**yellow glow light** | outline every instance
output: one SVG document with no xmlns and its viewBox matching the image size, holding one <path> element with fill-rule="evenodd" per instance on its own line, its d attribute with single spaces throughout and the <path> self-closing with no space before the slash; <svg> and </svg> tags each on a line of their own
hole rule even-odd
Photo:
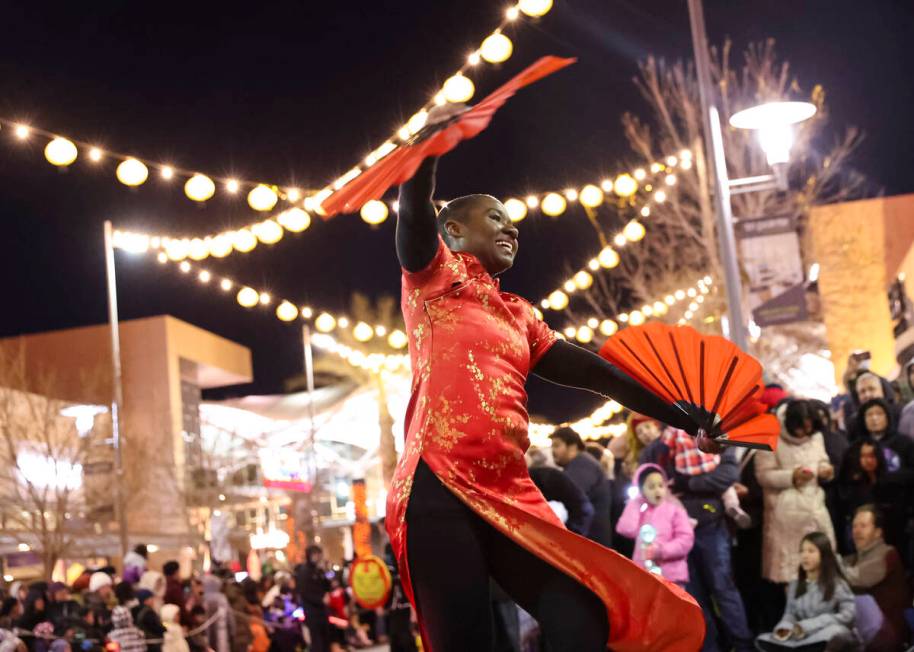
<svg viewBox="0 0 914 652">
<path fill-rule="evenodd" d="M 261 292 L 259 296 L 259 303 L 263 305 L 268 305 L 271 303 L 272 299 L 271 295 L 265 292 Z"/>
<path fill-rule="evenodd" d="M 615 236 L 613 241 L 616 246 L 621 248 L 627 244 L 628 240 L 623 233 L 620 233 Z"/>
<path fill-rule="evenodd" d="M 207 270 L 201 270 L 198 275 L 198 280 L 203 283 L 208 283 L 211 279 L 211 273 Z"/>
<path fill-rule="evenodd" d="M 446 104 L 447 100 L 444 95 L 440 90 L 433 98 L 433 103 L 437 106 L 442 106 Z"/>
<path fill-rule="evenodd" d="M 282 227 L 275 221 L 270 218 L 252 226 L 251 229 L 256 238 L 265 244 L 274 244 L 282 239 L 284 232 Z"/>
<path fill-rule="evenodd" d="M 446 80 L 443 86 L 442 90 L 447 101 L 453 103 L 459 103 L 468 102 L 473 96 L 475 92 L 475 87 L 472 81 L 460 73 L 458 73 Z"/>
<path fill-rule="evenodd" d="M 276 204 L 278 200 L 278 196 L 275 190 L 263 184 L 257 184 L 249 193 L 247 197 L 248 204 L 254 210 L 263 212 L 271 210 Z"/>
<path fill-rule="evenodd" d="M 172 239 L 165 246 L 165 252 L 170 260 L 175 261 L 180 261 L 187 257 L 189 253 L 190 243 L 188 239 Z"/>
<path fill-rule="evenodd" d="M 577 289 L 581 290 L 585 290 L 591 287 L 593 283 L 593 277 L 586 271 L 581 270 L 574 275 L 573 280 Z"/>
<path fill-rule="evenodd" d="M 569 293 L 572 293 L 576 290 L 576 286 L 573 280 L 567 280 L 563 285 L 564 290 Z"/>
<path fill-rule="evenodd" d="M 195 174 L 187 180 L 184 187 L 185 193 L 190 200 L 201 202 L 208 200 L 215 194 L 215 183 L 208 177 L 201 174 Z"/>
<path fill-rule="evenodd" d="M 582 205 L 590 208 L 594 208 L 602 204 L 604 200 L 604 193 L 600 188 L 592 184 L 588 184 L 583 187 L 579 195 L 579 200 Z"/>
<path fill-rule="evenodd" d="M 623 234 L 628 241 L 637 242 L 644 238 L 646 232 L 644 226 L 636 220 L 632 220 L 623 228 Z"/>
<path fill-rule="evenodd" d="M 592 329 L 588 326 L 583 326 L 578 328 L 576 334 L 576 338 L 579 342 L 584 343 L 590 343 L 593 339 L 594 333 Z"/>
<path fill-rule="evenodd" d="M 188 273 L 191 271 L 191 267 L 190 263 L 185 260 L 179 264 L 179 270 L 183 273 Z"/>
<path fill-rule="evenodd" d="M 606 269 L 611 269 L 617 267 L 620 261 L 620 258 L 617 252 L 610 247 L 605 247 L 600 253 L 597 260 L 598 260 L 600 266 Z"/>
<path fill-rule="evenodd" d="M 315 321 L 315 328 L 320 332 L 327 333 L 332 331 L 336 326 L 336 319 L 331 314 L 324 312 L 317 317 Z"/>
<path fill-rule="evenodd" d="M 236 296 L 237 302 L 242 306 L 248 308 L 252 307 L 258 304 L 260 296 L 258 292 L 252 288 L 245 286 L 239 290 Z"/>
<path fill-rule="evenodd" d="M 94 162 L 98 162 L 102 160 L 103 154 L 101 150 L 96 147 L 92 147 L 89 152 L 89 159 Z"/>
<path fill-rule="evenodd" d="M 296 202 L 300 200 L 302 195 L 300 189 L 296 188 L 289 188 L 286 192 L 286 199 L 290 202 Z"/>
<path fill-rule="evenodd" d="M 379 337 L 384 337 L 387 333 L 387 328 L 382 325 L 376 325 L 374 329 L 375 335 Z"/>
<path fill-rule="evenodd" d="M 170 166 L 165 165 L 160 168 L 160 175 L 162 179 L 167 180 L 171 180 L 174 175 L 174 169 Z"/>
<path fill-rule="evenodd" d="M 674 186 L 677 182 L 677 178 L 675 174 L 667 174 L 664 179 L 665 184 L 668 186 Z"/>
<path fill-rule="evenodd" d="M 534 195 L 529 195 L 525 200 L 525 202 L 530 209 L 536 209 L 539 205 L 539 199 Z"/>
<path fill-rule="evenodd" d="M 554 290 L 548 297 L 548 307 L 553 310 L 561 310 L 568 306 L 569 300 L 568 296 L 562 290 Z"/>
<path fill-rule="evenodd" d="M 163 264 L 169 261 L 168 255 L 164 252 L 159 252 L 157 255 L 157 259 L 159 263 Z"/>
<path fill-rule="evenodd" d="M 629 315 L 626 313 L 620 313 L 617 317 L 618 321 L 621 323 L 627 323 L 629 320 Z"/>
<path fill-rule="evenodd" d="M 518 4 L 519 9 L 525 14 L 531 17 L 540 17 L 549 12 L 553 4 L 553 0 L 520 0 Z"/>
<path fill-rule="evenodd" d="M 230 179 L 226 182 L 225 187 L 226 191 L 233 194 L 237 193 L 240 189 L 240 182 L 235 179 Z"/>
<path fill-rule="evenodd" d="M 693 162 L 691 158 L 687 159 L 683 159 L 680 161 L 680 165 L 681 169 L 685 170 L 689 170 L 693 167 Z"/>
<path fill-rule="evenodd" d="M 638 189 L 638 184 L 635 178 L 628 174 L 621 174 L 614 180 L 614 191 L 617 196 L 625 198 L 630 197 L 636 193 Z"/>
<path fill-rule="evenodd" d="M 508 21 L 512 21 L 516 20 L 519 16 L 520 12 L 519 7 L 513 6 L 506 9 L 505 16 Z"/>
<path fill-rule="evenodd" d="M 360 321 L 353 327 L 353 337 L 360 342 L 368 342 L 374 335 L 374 329 L 369 324 Z"/>
<path fill-rule="evenodd" d="M 360 215 L 363 221 L 371 225 L 378 225 L 384 222 L 387 218 L 389 214 L 388 206 L 383 201 L 377 200 L 370 200 L 363 205 L 360 210 Z"/>
<path fill-rule="evenodd" d="M 495 32 L 483 41 L 480 48 L 480 55 L 486 61 L 494 64 L 506 61 L 511 55 L 513 51 L 513 45 L 510 39 L 505 35 L 499 32 Z"/>
<path fill-rule="evenodd" d="M 667 195 L 665 191 L 661 190 L 657 190 L 654 194 L 654 201 L 658 203 L 662 203 L 666 201 Z"/>
<path fill-rule="evenodd" d="M 629 315 L 629 324 L 633 326 L 637 326 L 643 324 L 645 321 L 645 317 L 643 313 L 637 310 L 633 310 Z"/>
<path fill-rule="evenodd" d="M 148 170 L 145 164 L 134 158 L 127 158 L 118 165 L 116 169 L 116 176 L 119 181 L 125 185 L 132 187 L 139 186 L 147 180 L 148 176 Z"/>
<path fill-rule="evenodd" d="M 407 126 L 403 126 L 398 130 L 397 134 L 400 139 L 404 141 L 408 140 L 411 135 Z"/>
<path fill-rule="evenodd" d="M 283 301 L 276 307 L 276 315 L 279 320 L 286 322 L 290 322 L 298 318 L 299 312 L 297 307 L 288 301 Z"/>
<path fill-rule="evenodd" d="M 610 179 L 602 179 L 600 186 L 604 193 L 609 193 L 613 191 L 613 181 Z"/>
<path fill-rule="evenodd" d="M 71 164 L 76 160 L 78 153 L 75 144 L 66 138 L 56 137 L 47 144 L 44 150 L 45 157 L 51 164 L 60 167 L 65 167 Z"/>
<path fill-rule="evenodd" d="M 31 130 L 28 126 L 20 124 L 15 126 L 14 132 L 15 136 L 20 140 L 26 140 L 30 136 Z"/>
<path fill-rule="evenodd" d="M 302 317 L 306 319 L 311 319 L 313 315 L 313 310 L 307 306 L 303 306 L 300 311 Z"/>
<path fill-rule="evenodd" d="M 568 201 L 577 201 L 579 195 L 577 190 L 573 188 L 569 188 L 564 191 L 564 195 Z"/>
<path fill-rule="evenodd" d="M 347 328 L 349 324 L 349 320 L 345 317 L 340 317 L 337 322 L 340 328 Z"/>
<path fill-rule="evenodd" d="M 560 215 L 566 210 L 567 204 L 566 199 L 561 195 L 552 191 L 544 197 L 541 204 L 541 211 L 548 216 L 555 217 Z"/>
<path fill-rule="evenodd" d="M 309 228 L 311 221 L 310 215 L 302 209 L 297 207 L 293 207 L 283 212 L 278 216 L 277 220 L 280 225 L 287 230 L 294 233 L 299 233 Z"/>
<path fill-rule="evenodd" d="M 402 349 L 406 347 L 408 343 L 408 339 L 405 333 L 400 330 L 393 330 L 388 336 L 387 341 L 390 346 L 395 349 Z"/>
<path fill-rule="evenodd" d="M 428 112 L 423 109 L 412 116 L 408 121 L 406 126 L 411 135 L 418 133 L 426 124 L 428 117 Z"/>
<path fill-rule="evenodd" d="M 645 205 L 640 211 L 640 215 L 643 217 L 649 217 L 651 213 L 651 210 L 649 206 Z"/>
<path fill-rule="evenodd" d="M 680 301 L 684 299 L 686 295 L 685 291 L 681 290 L 677 290 L 674 294 L 676 301 Z"/>
<path fill-rule="evenodd" d="M 600 263 L 598 259 L 596 258 L 592 258 L 588 263 L 588 268 L 592 271 L 597 271 L 600 267 Z"/>
<path fill-rule="evenodd" d="M 676 301 L 675 297 L 672 295 L 667 295 L 664 299 L 664 303 L 668 306 L 672 306 Z"/>
<path fill-rule="evenodd" d="M 602 335 L 608 337 L 614 335 L 618 330 L 618 326 L 615 321 L 606 319 L 602 321 L 599 328 Z"/>
<path fill-rule="evenodd" d="M 238 251 L 244 253 L 251 251 L 257 246 L 257 237 L 247 228 L 236 230 L 232 235 L 232 243 L 234 248 Z"/>
<path fill-rule="evenodd" d="M 220 288 L 224 291 L 229 291 L 232 289 L 233 285 L 232 281 L 226 278 L 223 278 L 220 283 Z"/>
<path fill-rule="evenodd" d="M 570 339 L 575 339 L 577 331 L 575 327 L 569 326 L 563 330 L 563 334 Z"/>
<path fill-rule="evenodd" d="M 590 317 L 587 322 L 587 326 L 593 329 L 597 328 L 599 325 L 599 320 L 594 317 Z"/>
<path fill-rule="evenodd" d="M 203 260 L 209 256 L 209 243 L 200 238 L 194 238 L 190 241 L 190 245 L 188 254 L 190 258 L 196 261 Z"/>
<path fill-rule="evenodd" d="M 512 222 L 518 222 L 522 220 L 526 217 L 528 211 L 527 206 L 524 202 L 514 198 L 509 198 L 504 203 L 508 215 Z"/>
<path fill-rule="evenodd" d="M 467 64 L 471 66 L 477 66 L 481 61 L 481 56 L 478 51 L 474 51 L 467 56 Z"/>
<path fill-rule="evenodd" d="M 663 165 L 657 162 L 653 162 L 650 167 L 650 170 L 652 174 L 656 174 L 660 172 L 663 168 Z"/>
<path fill-rule="evenodd" d="M 643 168 L 639 168 L 634 170 L 633 174 L 634 178 L 638 181 L 643 181 L 646 177 L 647 173 Z"/>
</svg>

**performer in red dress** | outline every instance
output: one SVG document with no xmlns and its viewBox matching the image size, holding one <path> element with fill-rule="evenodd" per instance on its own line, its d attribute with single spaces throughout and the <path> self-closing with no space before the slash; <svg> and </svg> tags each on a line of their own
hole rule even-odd
<svg viewBox="0 0 914 652">
<path fill-rule="evenodd" d="M 386 522 L 406 591 L 417 610 L 427 651 L 436 652 L 483 652 L 491 649 L 493 637 L 489 579 L 493 579 L 521 606 L 536 618 L 551 651 L 646 650 L 694 652 L 700 648 L 705 631 L 700 608 L 678 587 L 647 572 L 620 555 L 571 532 L 562 525 L 530 479 L 523 455 L 529 445 L 525 383 L 530 372 L 559 384 L 583 388 L 615 399 L 634 410 L 696 435 L 695 426 L 682 412 L 658 399 L 611 364 L 591 352 L 561 340 L 534 313 L 530 302 L 500 289 L 497 275 L 511 267 L 518 249 L 518 232 L 500 201 L 484 194 L 452 200 L 437 216 L 432 199 L 437 159 L 426 159 L 413 178 L 400 188 L 396 244 L 402 271 L 402 309 L 408 331 L 413 374 L 412 393 L 405 421 L 406 443 L 389 493 Z"/>
</svg>

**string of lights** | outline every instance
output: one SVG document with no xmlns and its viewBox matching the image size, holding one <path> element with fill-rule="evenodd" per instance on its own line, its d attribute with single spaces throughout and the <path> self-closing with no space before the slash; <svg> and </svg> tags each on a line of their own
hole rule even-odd
<svg viewBox="0 0 914 652">
<path fill-rule="evenodd" d="M 568 339 L 574 339 L 583 344 L 590 344 L 598 334 L 609 337 L 616 333 L 621 327 L 626 325 L 637 326 L 645 323 L 648 319 L 665 316 L 672 307 L 689 301 L 687 308 L 677 323 L 681 325 L 686 323 L 694 318 L 712 287 L 713 279 L 709 276 L 705 276 L 690 287 L 677 290 L 631 311 L 620 313 L 613 318 L 601 319 L 592 316 L 583 324 L 577 326 L 569 325 L 560 332 Z"/>
<path fill-rule="evenodd" d="M 367 353 L 340 343 L 331 335 L 324 333 L 317 333 L 312 336 L 311 341 L 314 346 L 322 350 L 335 354 L 353 366 L 376 373 L 384 372 L 410 372 L 410 360 L 408 355 L 400 354 Z"/>
<path fill-rule="evenodd" d="M 201 287 L 216 288 L 224 295 L 233 295 L 238 304 L 246 309 L 272 308 L 275 317 L 281 321 L 289 323 L 301 320 L 311 323 L 318 334 L 329 334 L 350 329 L 352 337 L 358 342 L 367 343 L 384 337 L 388 346 L 395 350 L 403 350 L 408 345 L 408 338 L 402 330 L 396 329 L 390 330 L 382 324 L 372 325 L 362 321 L 351 320 L 344 315 L 325 310 L 319 311 L 308 305 L 299 305 L 288 299 L 274 296 L 266 290 L 259 290 L 247 285 L 239 283 L 228 277 L 219 276 L 206 269 L 187 260 L 176 263 L 170 260 L 164 252 L 158 252 L 157 259 L 160 264 L 176 264 L 180 272 L 196 279 Z"/>
</svg>

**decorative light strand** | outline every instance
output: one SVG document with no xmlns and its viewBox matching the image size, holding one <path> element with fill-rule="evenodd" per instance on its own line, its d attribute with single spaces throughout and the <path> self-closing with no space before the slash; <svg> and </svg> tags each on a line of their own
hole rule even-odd
<svg viewBox="0 0 914 652">
<path fill-rule="evenodd" d="M 322 350 L 335 354 L 353 366 L 376 373 L 384 371 L 394 373 L 411 371 L 409 355 L 401 354 L 367 353 L 338 342 L 333 336 L 325 333 L 317 333 L 312 336 L 311 341 L 314 346 Z"/>
<path fill-rule="evenodd" d="M 228 277 L 217 278 L 211 271 L 185 260 L 177 264 L 179 270 L 185 275 L 196 278 L 200 285 L 216 288 L 223 294 L 233 294 L 238 304 L 246 308 L 271 307 L 277 319 L 286 323 L 302 320 L 312 323 L 317 332 L 323 334 L 348 330 L 355 340 L 364 343 L 383 340 L 390 349 L 401 351 L 409 344 L 406 333 L 399 329 L 390 330 L 382 324 L 373 325 L 350 319 L 344 315 L 324 310 L 319 311 L 308 305 L 300 305 L 288 299 L 274 296 L 265 290 L 261 290 L 239 283 Z M 173 263 L 164 252 L 158 252 L 157 259 L 160 264 Z"/>
<path fill-rule="evenodd" d="M 683 325 L 693 318 L 709 293 L 714 282 L 709 275 L 697 281 L 692 287 L 677 290 L 631 311 L 618 314 L 614 317 L 601 320 L 595 317 L 589 318 L 584 324 L 567 326 L 560 332 L 563 337 L 570 340 L 574 339 L 583 344 L 589 344 L 599 335 L 610 337 L 622 327 L 629 325 L 635 326 L 641 325 L 650 319 L 665 316 L 671 307 L 689 302 L 687 309 L 677 323 Z"/>
<path fill-rule="evenodd" d="M 0 117 L 0 128 L 9 128 L 17 141 L 28 141 L 34 136 L 42 137 L 48 141 L 44 149 L 45 158 L 53 165 L 63 168 L 72 165 L 82 153 L 91 165 L 100 165 L 106 160 L 116 161 L 115 176 L 123 184 L 129 187 L 139 187 L 148 181 L 151 171 L 157 172 L 158 178 L 166 184 L 184 180 L 185 195 L 193 201 L 204 202 L 213 197 L 219 186 L 226 194 L 235 195 L 246 189 L 247 203 L 255 210 L 262 212 L 271 210 L 280 199 L 291 202 L 298 202 L 306 194 L 302 189 L 268 182 L 254 181 L 209 174 L 163 162 L 110 150 L 88 142 Z"/>
</svg>

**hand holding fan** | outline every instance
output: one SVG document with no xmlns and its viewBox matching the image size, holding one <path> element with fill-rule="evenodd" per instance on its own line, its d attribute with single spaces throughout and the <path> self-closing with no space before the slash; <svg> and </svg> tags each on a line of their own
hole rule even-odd
<svg viewBox="0 0 914 652">
<path fill-rule="evenodd" d="M 540 59 L 474 106 L 458 112 L 447 120 L 433 124 L 429 124 L 387 156 L 332 194 L 321 203 L 322 215 L 329 217 L 339 213 L 355 212 L 369 200 L 380 199 L 389 188 L 403 183 L 411 178 L 425 158 L 442 155 L 452 150 L 462 141 L 475 137 L 487 127 L 495 113 L 518 90 L 573 63 L 577 59 L 548 56 Z"/>
<path fill-rule="evenodd" d="M 775 416 L 766 413 L 766 406 L 759 401 L 764 388 L 760 363 L 723 337 L 702 335 L 688 326 L 670 326 L 656 321 L 642 326 L 628 327 L 606 341 L 600 351 L 601 356 L 620 368 L 647 389 L 663 400 L 681 409 L 719 444 L 772 450 L 776 448 L 781 425 Z"/>
</svg>

